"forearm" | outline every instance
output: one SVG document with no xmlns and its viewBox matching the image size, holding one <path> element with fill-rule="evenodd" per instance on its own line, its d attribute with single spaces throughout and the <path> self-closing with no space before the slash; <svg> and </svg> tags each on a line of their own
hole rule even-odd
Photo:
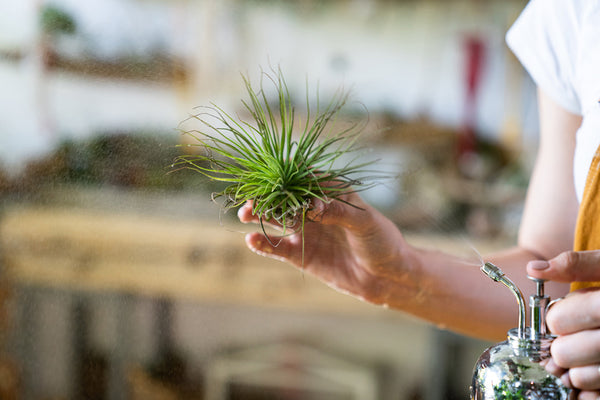
<svg viewBox="0 0 600 400">
<path fill-rule="evenodd" d="M 407 245 L 404 253 L 412 274 L 403 274 L 404 279 L 389 281 L 388 297 L 386 301 L 390 306 L 427 320 L 439 326 L 474 337 L 485 339 L 498 340 L 504 338 L 508 329 L 516 327 L 518 323 L 518 313 L 517 302 L 509 290 L 498 285 L 480 271 L 481 263 L 453 256 L 440 252 L 421 249 Z M 534 291 L 535 286 L 526 276 L 526 263 L 537 258 L 535 254 L 521 247 L 515 247 L 483 258 L 498 266 L 513 280 L 526 296 Z M 566 290 L 565 284 L 553 284 L 548 287 L 548 293 L 552 296 L 563 295 Z"/>
<path fill-rule="evenodd" d="M 499 266 L 518 286 L 526 297 L 534 291 L 534 284 L 527 279 L 526 266 L 528 261 L 543 258 L 550 259 L 562 252 L 572 248 L 574 228 L 578 210 L 578 202 L 575 195 L 572 171 L 576 132 L 581 123 L 581 117 L 565 110 L 540 91 L 539 95 L 540 125 L 540 148 L 531 179 L 519 234 L 519 246 L 483 258 Z M 390 282 L 394 287 L 390 289 L 390 305 L 467 335 L 493 339 L 503 338 L 507 330 L 518 325 L 517 303 L 508 289 L 499 286 L 479 271 L 481 262 L 472 262 L 442 253 L 422 250 L 406 245 L 405 250 L 414 281 Z M 547 293 L 554 298 L 564 295 L 568 290 L 568 284 L 547 283 Z M 402 295 L 403 289 L 414 294 L 413 299 Z"/>
</svg>

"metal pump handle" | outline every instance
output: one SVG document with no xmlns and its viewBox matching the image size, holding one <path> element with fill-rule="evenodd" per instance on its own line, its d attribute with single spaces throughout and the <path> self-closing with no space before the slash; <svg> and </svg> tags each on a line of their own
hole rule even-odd
<svg viewBox="0 0 600 400">
<path fill-rule="evenodd" d="M 536 294 L 530 297 L 531 322 L 530 331 L 530 338 L 533 340 L 538 340 L 545 337 L 547 335 L 546 320 L 546 311 L 551 299 L 544 294 L 544 284 L 545 280 L 535 278 L 528 276 L 528 278 L 536 283 Z"/>
</svg>

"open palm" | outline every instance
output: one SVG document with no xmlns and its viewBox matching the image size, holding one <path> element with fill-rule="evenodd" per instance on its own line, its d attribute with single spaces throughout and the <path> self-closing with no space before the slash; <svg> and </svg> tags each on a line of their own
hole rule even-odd
<svg viewBox="0 0 600 400">
<path fill-rule="evenodd" d="M 246 236 L 247 246 L 258 254 L 288 262 L 314 275 L 334 288 L 351 294 L 367 301 L 379 304 L 386 302 L 387 293 L 386 288 L 392 282 L 401 278 L 405 273 L 402 260 L 402 248 L 405 244 L 401 234 L 394 224 L 374 209 L 363 202 L 357 194 L 348 194 L 340 201 L 334 201 L 327 204 L 320 201 L 314 201 L 313 206 L 307 214 L 307 220 L 304 225 L 304 235 L 301 228 L 295 229 L 293 233 L 282 237 L 269 240 L 261 233 L 252 233 Z M 240 209 L 238 215 L 242 222 L 258 222 L 258 218 L 252 215 L 250 202 Z"/>
</svg>

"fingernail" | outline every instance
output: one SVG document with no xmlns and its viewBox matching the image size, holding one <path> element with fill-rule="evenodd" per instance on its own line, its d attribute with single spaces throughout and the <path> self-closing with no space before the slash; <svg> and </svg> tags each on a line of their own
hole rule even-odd
<svg viewBox="0 0 600 400">
<path fill-rule="evenodd" d="M 246 223 L 245 218 L 245 212 L 243 208 L 244 207 L 240 207 L 237 212 L 237 216 L 241 223 Z"/>
<path fill-rule="evenodd" d="M 549 264 L 547 261 L 539 260 L 535 260 L 537 261 L 533 261 L 529 262 L 528 266 L 533 269 L 538 270 L 545 270 L 549 268 Z"/>
</svg>

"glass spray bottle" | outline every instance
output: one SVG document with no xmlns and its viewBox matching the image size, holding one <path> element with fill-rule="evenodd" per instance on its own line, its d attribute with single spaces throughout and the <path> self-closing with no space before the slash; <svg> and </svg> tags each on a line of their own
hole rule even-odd
<svg viewBox="0 0 600 400">
<path fill-rule="evenodd" d="M 560 379 L 546 371 L 540 362 L 550 357 L 550 346 L 554 337 L 546 330 L 545 315 L 550 303 L 550 298 L 544 294 L 544 281 L 529 277 L 536 282 L 536 293 L 530 297 L 531 325 L 526 327 L 526 310 L 524 298 L 518 287 L 497 267 L 490 263 L 485 263 L 480 269 L 490 278 L 507 286 L 516 297 L 519 307 L 519 324 L 517 328 L 509 330 L 507 340 L 490 347 L 484 351 L 475 365 L 471 388 L 471 400 L 569 400 L 575 398 L 575 393 L 563 385 Z"/>
</svg>

